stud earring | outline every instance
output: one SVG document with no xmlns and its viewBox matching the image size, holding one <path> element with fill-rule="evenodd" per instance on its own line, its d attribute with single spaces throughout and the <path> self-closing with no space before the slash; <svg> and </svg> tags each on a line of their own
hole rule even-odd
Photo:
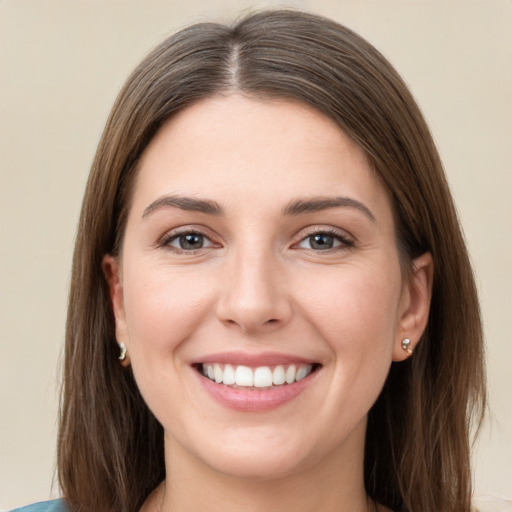
<svg viewBox="0 0 512 512">
<path fill-rule="evenodd" d="M 122 361 L 124 361 L 126 357 L 127 350 L 125 344 L 122 342 L 118 343 L 118 344 L 120 352 L 118 359 Z"/>
<path fill-rule="evenodd" d="M 413 350 L 408 346 L 411 344 L 411 340 L 408 338 L 404 338 L 401 343 L 403 350 L 407 352 L 410 356 L 413 352 Z"/>
</svg>

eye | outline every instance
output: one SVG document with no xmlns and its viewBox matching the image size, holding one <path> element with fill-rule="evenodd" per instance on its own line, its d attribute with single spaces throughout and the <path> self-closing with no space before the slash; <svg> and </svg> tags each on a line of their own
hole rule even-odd
<svg viewBox="0 0 512 512">
<path fill-rule="evenodd" d="M 349 247 L 353 245 L 353 243 L 337 233 L 325 232 L 316 232 L 316 233 L 309 235 L 301 240 L 298 245 L 299 248 L 308 249 L 316 251 L 325 251 L 339 247 Z"/>
<path fill-rule="evenodd" d="M 206 248 L 214 246 L 214 243 L 205 235 L 201 233 L 190 231 L 192 232 L 183 232 L 169 237 L 164 241 L 164 245 L 175 249 L 179 251 L 192 251 Z"/>
</svg>

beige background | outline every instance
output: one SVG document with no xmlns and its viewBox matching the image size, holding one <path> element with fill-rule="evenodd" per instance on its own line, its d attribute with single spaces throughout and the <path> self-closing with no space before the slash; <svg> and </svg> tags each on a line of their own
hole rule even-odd
<svg viewBox="0 0 512 512">
<path fill-rule="evenodd" d="M 191 22 L 207 19 L 228 20 L 246 7 L 279 4 L 229 0 L 205 0 L 170 1 L 0 0 L 0 328 L 0 510 L 51 496 L 57 409 L 56 370 L 63 338 L 67 290 L 75 226 L 88 169 L 108 111 L 125 77 L 142 56 L 168 33 Z M 405 77 L 424 110 L 440 148 L 465 229 L 480 288 L 487 338 L 491 413 L 475 455 L 477 492 L 512 499 L 512 411 L 510 395 L 512 366 L 510 324 L 512 313 L 512 171 L 512 0 L 376 1 L 314 0 L 288 3 L 333 17 L 364 35 L 387 55 Z"/>
</svg>

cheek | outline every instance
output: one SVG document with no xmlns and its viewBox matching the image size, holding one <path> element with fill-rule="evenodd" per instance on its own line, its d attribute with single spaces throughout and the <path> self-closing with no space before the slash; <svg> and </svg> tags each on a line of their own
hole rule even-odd
<svg viewBox="0 0 512 512">
<path fill-rule="evenodd" d="M 382 273 L 380 264 L 372 272 L 372 266 L 361 268 L 346 268 L 335 277 L 324 280 L 324 290 L 329 290 L 329 294 L 317 292 L 309 295 L 308 300 L 312 306 L 309 310 L 311 322 L 327 343 L 336 362 L 333 370 L 343 382 L 343 386 L 350 386 L 356 382 L 365 387 L 378 387 L 383 383 L 391 364 L 393 348 L 399 323 L 399 314 L 398 307 L 401 290 L 401 276 L 399 267 L 390 269 L 389 273 Z"/>
<path fill-rule="evenodd" d="M 324 393 L 317 417 L 321 419 L 322 430 L 326 424 L 331 435 L 325 440 L 337 444 L 363 420 L 381 392 L 391 364 L 393 344 L 395 339 L 401 286 L 401 274 L 398 266 L 388 265 L 389 273 L 382 273 L 382 265 L 366 261 L 364 265 L 348 265 L 316 274 L 314 287 L 307 287 L 305 282 L 302 291 L 302 313 L 314 330 L 311 336 L 322 341 L 328 350 L 323 371 L 329 384 Z"/>
<path fill-rule="evenodd" d="M 184 399 L 183 390 L 180 381 L 184 364 L 183 351 L 196 330 L 212 308 L 203 286 L 197 286 L 198 282 L 183 273 L 171 271 L 164 265 L 145 265 L 140 260 L 125 275 L 124 290 L 126 319 L 131 363 L 135 379 L 145 402 L 162 424 L 171 425 L 176 424 L 176 418 L 170 412 L 179 410 Z"/>
<path fill-rule="evenodd" d="M 326 327 L 331 334 L 330 338 L 357 345 L 383 342 L 392 338 L 398 323 L 398 307 L 401 289 L 401 278 L 398 270 L 392 270 L 386 275 L 380 270 L 373 272 L 369 267 L 360 271 L 354 271 L 350 269 L 327 281 L 323 288 L 331 291 L 327 294 L 317 294 L 315 299 L 310 296 L 310 300 L 315 300 L 316 306 L 320 314 L 325 320 L 321 325 Z"/>
<path fill-rule="evenodd" d="M 170 271 L 165 265 L 144 267 L 138 264 L 136 272 L 127 273 L 124 289 L 126 318 L 130 344 L 134 352 L 144 352 L 139 356 L 150 357 L 153 353 L 161 355 L 166 352 L 172 352 L 192 333 L 200 319 L 208 313 L 209 302 L 207 296 L 207 287 L 199 286 L 196 279 L 190 279 L 190 274 Z"/>
</svg>

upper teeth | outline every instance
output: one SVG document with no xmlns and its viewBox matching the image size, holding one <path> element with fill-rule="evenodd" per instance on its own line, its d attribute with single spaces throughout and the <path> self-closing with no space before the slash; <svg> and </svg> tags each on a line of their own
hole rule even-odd
<svg viewBox="0 0 512 512">
<path fill-rule="evenodd" d="M 244 387 L 256 387 L 261 388 L 276 385 L 289 384 L 301 380 L 310 374 L 312 370 L 312 364 L 303 364 L 279 365 L 274 367 L 264 366 L 253 368 L 241 365 L 237 366 L 229 364 L 208 363 L 202 365 L 202 373 L 211 380 L 220 383 L 227 385 L 234 385 Z"/>
</svg>

